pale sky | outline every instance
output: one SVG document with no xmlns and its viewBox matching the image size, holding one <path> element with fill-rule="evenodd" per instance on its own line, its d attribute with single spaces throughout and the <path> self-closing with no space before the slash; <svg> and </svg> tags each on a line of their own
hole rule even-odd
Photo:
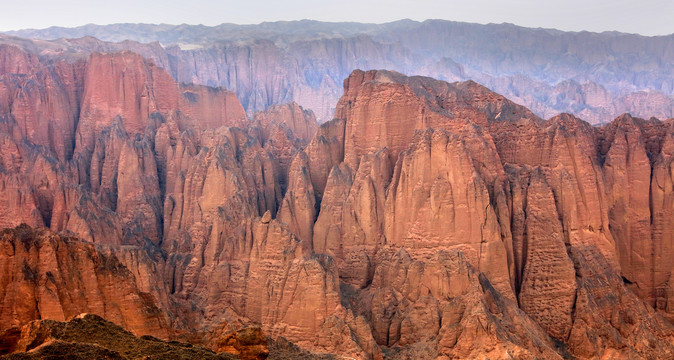
<svg viewBox="0 0 674 360">
<path fill-rule="evenodd" d="M 0 31 L 57 26 L 73 27 L 90 23 L 100 24 L 123 23 L 152 23 L 216 25 L 222 23 L 253 24 L 268 21 L 311 19 L 325 21 L 348 21 L 380 23 L 409 18 L 414 20 L 439 19 L 479 23 L 498 23 L 507 22 L 528 27 L 541 27 L 572 31 L 588 30 L 597 32 L 614 30 L 645 35 L 664 35 L 674 33 L 674 0 L 512 0 L 508 1 L 490 0 L 353 0 L 331 1 L 305 0 L 190 0 L 0 0 Z"/>
</svg>

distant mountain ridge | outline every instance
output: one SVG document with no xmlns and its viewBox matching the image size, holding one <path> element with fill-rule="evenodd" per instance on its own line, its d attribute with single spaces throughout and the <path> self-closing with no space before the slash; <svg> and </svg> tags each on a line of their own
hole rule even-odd
<svg viewBox="0 0 674 360">
<path fill-rule="evenodd" d="M 281 35 L 302 35 L 313 38 L 318 34 L 338 36 L 351 36 L 362 32 L 372 33 L 378 28 L 390 25 L 365 24 L 352 22 L 336 23 L 331 23 L 308 20 L 292 21 L 266 22 L 255 25 L 243 25 L 228 23 L 212 26 L 182 24 L 178 25 L 162 24 L 145 24 L 125 23 L 105 25 L 89 24 L 77 27 L 60 27 L 56 26 L 43 29 L 27 29 L 4 32 L 8 34 L 22 37 L 46 40 L 53 40 L 61 38 L 77 38 L 87 36 L 93 36 L 101 40 L 111 42 L 118 42 L 129 40 L 146 43 L 158 41 L 166 45 L 175 45 L 179 43 L 191 43 L 206 44 L 219 41 L 234 41 L 252 38 L 263 39 L 269 39 Z"/>
<path fill-rule="evenodd" d="M 73 43 L 63 39 L 80 38 L 78 50 L 101 51 L 113 45 L 91 42 L 82 46 L 82 37 L 92 36 L 103 41 L 120 43 L 115 47 L 139 52 L 164 67 L 180 82 L 226 87 L 236 93 L 249 116 L 270 106 L 294 101 L 314 111 L 321 122 L 330 120 L 341 91 L 341 82 L 354 69 L 392 69 L 408 75 L 424 75 L 448 81 L 474 80 L 530 108 L 541 117 L 548 118 L 560 112 L 572 113 L 592 123 L 606 122 L 625 112 L 645 118 L 656 117 L 662 119 L 674 117 L 674 35 L 651 37 L 614 32 L 596 33 L 524 28 L 510 24 L 491 24 L 485 25 L 436 20 L 420 22 L 405 20 L 382 24 L 331 23 L 303 20 L 246 25 L 224 24 L 216 26 L 127 24 L 89 25 L 73 28 L 52 27 L 47 29 L 11 31 L 6 34 L 36 39 L 56 39 L 69 52 Z"/>
</svg>

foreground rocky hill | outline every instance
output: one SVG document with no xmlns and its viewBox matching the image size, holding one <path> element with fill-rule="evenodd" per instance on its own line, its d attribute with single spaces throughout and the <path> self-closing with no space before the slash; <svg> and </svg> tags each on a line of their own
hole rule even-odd
<svg viewBox="0 0 674 360">
<path fill-rule="evenodd" d="M 66 322 L 60 322 L 49 320 L 33 321 L 15 331 L 8 331 L 0 337 L 0 358 L 9 360 L 58 358 L 63 359 L 168 359 L 239 359 L 239 357 L 228 353 L 216 354 L 207 348 L 174 342 L 165 342 L 149 336 L 138 338 L 122 328 L 95 315 L 81 314 Z"/>
<path fill-rule="evenodd" d="M 277 341 L 266 338 L 259 328 L 249 327 L 227 334 L 220 334 L 214 341 L 214 352 L 203 345 L 194 345 L 189 343 L 174 341 L 167 342 L 150 336 L 137 337 L 120 327 L 98 316 L 89 314 L 80 314 L 65 322 L 46 320 L 32 321 L 20 328 L 14 328 L 0 335 L 0 359 L 14 360 L 23 359 L 160 359 L 173 360 L 177 359 L 220 360 L 305 359 L 333 359 L 329 356 L 319 356 L 303 351 L 282 338 Z"/>
<path fill-rule="evenodd" d="M 233 93 L 221 88 L 177 84 L 167 72 L 135 53 L 91 53 L 56 60 L 11 46 L 0 47 L 0 225 L 7 229 L 0 233 L 0 331 L 14 331 L 34 319 L 66 320 L 86 311 L 118 323 L 137 336 L 148 335 L 206 345 L 218 352 L 221 336 L 254 325 L 274 341 L 311 352 L 365 359 L 400 358 L 672 358 L 674 338 L 671 273 L 673 184 L 671 173 L 674 133 L 671 120 L 644 120 L 624 115 L 599 128 L 566 113 L 544 121 L 529 110 L 472 81 L 451 83 L 387 71 L 352 71 L 332 120 L 318 126 L 312 113 L 293 103 L 272 108 L 249 119 Z"/>
<path fill-rule="evenodd" d="M 215 27 L 182 25 L 118 24 L 101 26 L 91 25 L 74 28 L 54 28 L 8 32 L 13 35 L 50 41 L 30 44 L 24 39 L 1 38 L 3 42 L 19 43 L 45 57 L 55 53 L 70 56 L 81 51 L 106 51 L 111 48 L 132 50 L 152 59 L 180 82 L 226 87 L 236 93 L 248 115 L 268 107 L 293 101 L 315 112 L 320 123 L 332 119 L 336 103 L 342 94 L 341 83 L 353 69 L 390 69 L 409 75 L 424 75 L 447 81 L 474 80 L 529 108 L 544 119 L 563 112 L 572 113 L 592 123 L 608 122 L 623 113 L 629 112 L 636 116 L 667 118 L 674 116 L 674 36 L 647 37 L 631 34 L 615 33 L 564 32 L 548 29 L 530 29 L 507 24 L 480 25 L 439 20 L 419 22 L 405 20 L 384 24 L 330 23 L 304 20 L 246 25 L 224 24 Z"/>
</svg>

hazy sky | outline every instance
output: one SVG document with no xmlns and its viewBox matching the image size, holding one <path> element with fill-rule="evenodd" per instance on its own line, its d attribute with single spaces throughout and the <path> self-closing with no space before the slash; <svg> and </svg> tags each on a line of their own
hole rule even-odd
<svg viewBox="0 0 674 360">
<path fill-rule="evenodd" d="M 0 0 L 0 31 L 55 26 L 77 26 L 89 23 L 104 24 L 127 22 L 216 25 L 225 22 L 243 24 L 252 24 L 266 21 L 312 19 L 326 21 L 350 21 L 379 23 L 408 18 L 416 20 L 424 20 L 429 18 L 481 23 L 498 23 L 507 22 L 529 27 L 542 27 L 578 31 L 582 30 L 595 31 L 615 30 L 646 35 L 661 35 L 674 33 L 674 0 L 512 0 L 508 1 L 492 0 L 386 0 L 382 1 L 366 0 L 321 1 L 317 0 L 249 0 L 245 1 L 217 0 L 104 0 Z"/>
</svg>

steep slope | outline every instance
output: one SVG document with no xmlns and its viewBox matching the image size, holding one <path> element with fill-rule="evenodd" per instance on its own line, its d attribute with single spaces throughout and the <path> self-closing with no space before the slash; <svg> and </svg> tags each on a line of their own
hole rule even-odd
<svg viewBox="0 0 674 360">
<path fill-rule="evenodd" d="M 146 289 L 130 270 L 120 262 L 120 258 L 142 256 L 133 260 L 152 264 L 145 254 L 131 252 L 126 255 L 118 255 L 110 249 L 97 248 L 92 244 L 75 239 L 56 235 L 46 230 L 33 230 L 24 225 L 13 229 L 5 229 L 0 234 L 2 252 L 0 256 L 0 288 L 2 308 L 0 315 L 0 332 L 26 323 L 35 319 L 49 319 L 62 321 L 84 312 L 94 313 L 116 322 L 140 335 L 153 334 L 164 337 L 169 336 L 170 321 L 162 310 L 168 305 L 160 300 L 167 300 L 161 288 Z M 145 286 L 152 286 L 159 279 L 153 279 Z M 145 278 L 154 276 L 151 271 L 143 274 Z"/>
<path fill-rule="evenodd" d="M 159 183 L 156 168 L 167 169 L 162 162 L 167 155 L 155 156 L 154 132 L 168 121 L 178 129 L 203 129 L 224 126 L 244 126 L 248 121 L 234 94 L 223 90 L 176 84 L 167 73 L 133 53 L 93 54 L 85 62 L 44 64 L 36 58 L 13 47 L 7 47 L 3 52 L 8 70 L 0 76 L 2 99 L 3 152 L 2 193 L 8 205 L 0 222 L 10 227 L 23 222 L 35 226 L 47 226 L 57 231 L 70 230 L 88 240 L 118 243 L 144 243 L 143 236 L 157 244 L 161 236 L 163 183 Z M 105 212 L 105 208 L 113 210 L 116 214 Z M 71 187 L 79 183 L 83 188 Z"/>
<path fill-rule="evenodd" d="M 387 270 L 394 266 L 380 256 L 403 251 L 410 262 L 418 261 L 419 275 L 403 272 L 425 285 L 425 268 L 442 250 L 460 251 L 468 263 L 489 280 L 502 302 L 514 301 L 547 336 L 566 344 L 570 353 L 581 357 L 608 356 L 619 353 L 662 358 L 671 353 L 672 325 L 656 312 L 655 293 L 661 294 L 660 309 L 668 308 L 662 280 L 652 278 L 662 272 L 654 259 L 638 253 L 646 243 L 667 249 L 668 239 L 652 240 L 649 233 L 636 233 L 627 240 L 625 227 L 633 221 L 647 228 L 661 228 L 659 223 L 646 224 L 635 216 L 616 218 L 615 195 L 645 187 L 614 185 L 610 178 L 639 182 L 638 177 L 608 174 L 612 166 L 604 147 L 615 141 L 602 134 L 625 121 L 620 119 L 603 129 L 597 129 L 568 114 L 545 120 L 474 83 L 447 84 L 430 79 L 382 71 L 355 72 L 344 81 L 345 95 L 340 101 L 336 120 L 324 125 L 316 136 L 335 140 L 313 142 L 295 159 L 304 165 L 290 171 L 303 181 L 291 183 L 285 201 L 293 205 L 287 209 L 307 209 L 308 213 L 294 212 L 288 227 L 317 252 L 335 256 L 346 295 L 355 310 L 372 320 L 374 337 L 380 345 L 417 351 L 419 342 L 430 341 L 430 348 L 448 356 L 458 349 L 440 347 L 442 333 L 433 323 L 445 323 L 432 305 L 448 297 L 434 286 L 446 286 L 451 291 L 459 286 L 449 278 L 423 286 L 431 292 L 418 306 L 419 297 L 406 295 L 415 282 L 392 291 L 386 288 L 398 280 Z M 653 119 L 645 130 L 651 137 L 642 141 L 643 161 L 628 160 L 629 166 L 649 166 L 647 147 L 656 158 L 662 138 L 670 126 Z M 412 315 L 419 328 L 410 329 L 413 342 L 402 335 L 403 323 L 395 323 Z M 630 200 L 650 202 L 647 191 L 640 195 L 630 195 Z M 656 352 L 642 343 L 658 342 L 660 347 Z M 645 278 L 629 280 L 631 270 Z M 316 151 L 314 147 L 325 146 L 335 150 Z M 428 274 L 442 274 L 446 271 L 434 269 Z M 338 126 L 335 137 L 325 136 Z M 392 338 L 391 326 L 398 330 Z M 627 286 L 633 286 L 640 299 Z"/>
<path fill-rule="evenodd" d="M 313 115 L 295 104 L 273 109 L 249 122 L 233 94 L 222 89 L 177 85 L 166 73 L 134 53 L 92 54 L 83 62 L 51 64 L 38 61 L 24 66 L 26 74 L 7 73 L 2 76 L 9 83 L 16 78 L 26 79 L 34 73 L 70 65 L 82 80 L 80 88 L 72 91 L 78 112 L 72 134 L 74 141 L 66 158 L 60 160 L 41 138 L 29 138 L 27 127 L 18 125 L 11 107 L 3 115 L 7 153 L 3 158 L 3 179 L 19 179 L 4 189 L 7 201 L 3 226 L 29 221 L 31 226 L 48 226 L 57 231 L 67 231 L 112 251 L 131 284 L 128 297 L 124 292 L 83 291 L 84 306 L 55 313 L 45 311 L 43 316 L 60 320 L 75 312 L 94 311 L 123 324 L 129 328 L 165 338 L 172 335 L 168 328 L 189 332 L 214 330 L 225 323 L 256 322 L 274 337 L 283 336 L 308 348 L 333 352 L 337 349 L 367 357 L 379 353 L 364 323 L 340 305 L 338 276 L 330 259 L 304 253 L 295 237 L 271 218 L 279 209 L 287 177 L 280 176 L 299 147 L 306 143 L 317 127 Z M 18 284 L 9 281 L 6 303 L 1 312 L 7 323 L 17 325 L 41 316 L 40 309 L 22 309 L 15 288 L 43 291 L 39 284 L 25 285 L 30 279 Z M 130 316 L 137 324 L 113 312 L 118 302 L 124 311 L 134 311 L 140 306 L 125 304 L 137 297 L 158 304 L 153 312 L 162 321 L 160 327 L 142 315 Z M 8 279 L 20 278 L 22 260 L 39 263 L 41 246 L 36 247 L 36 255 L 10 253 Z M 62 276 L 68 278 L 93 272 L 78 268 L 78 259 L 63 259 L 62 268 L 80 270 Z M 23 95 L 21 83 L 7 91 L 8 104 Z M 50 299 L 48 305 L 58 310 L 69 306 L 66 298 Z M 18 50 L 18 65 L 31 56 Z M 40 272 L 35 279 L 49 278 Z M 48 300 L 37 300 L 37 308 Z M 90 304 L 100 304 L 102 308 L 90 308 Z M 55 90 L 66 94 L 68 87 Z M 32 240 L 42 235 L 26 235 Z M 77 285 L 61 284 L 66 289 Z M 36 87 L 45 86 L 35 79 Z M 105 281 L 101 287 L 111 289 Z"/>
</svg>

